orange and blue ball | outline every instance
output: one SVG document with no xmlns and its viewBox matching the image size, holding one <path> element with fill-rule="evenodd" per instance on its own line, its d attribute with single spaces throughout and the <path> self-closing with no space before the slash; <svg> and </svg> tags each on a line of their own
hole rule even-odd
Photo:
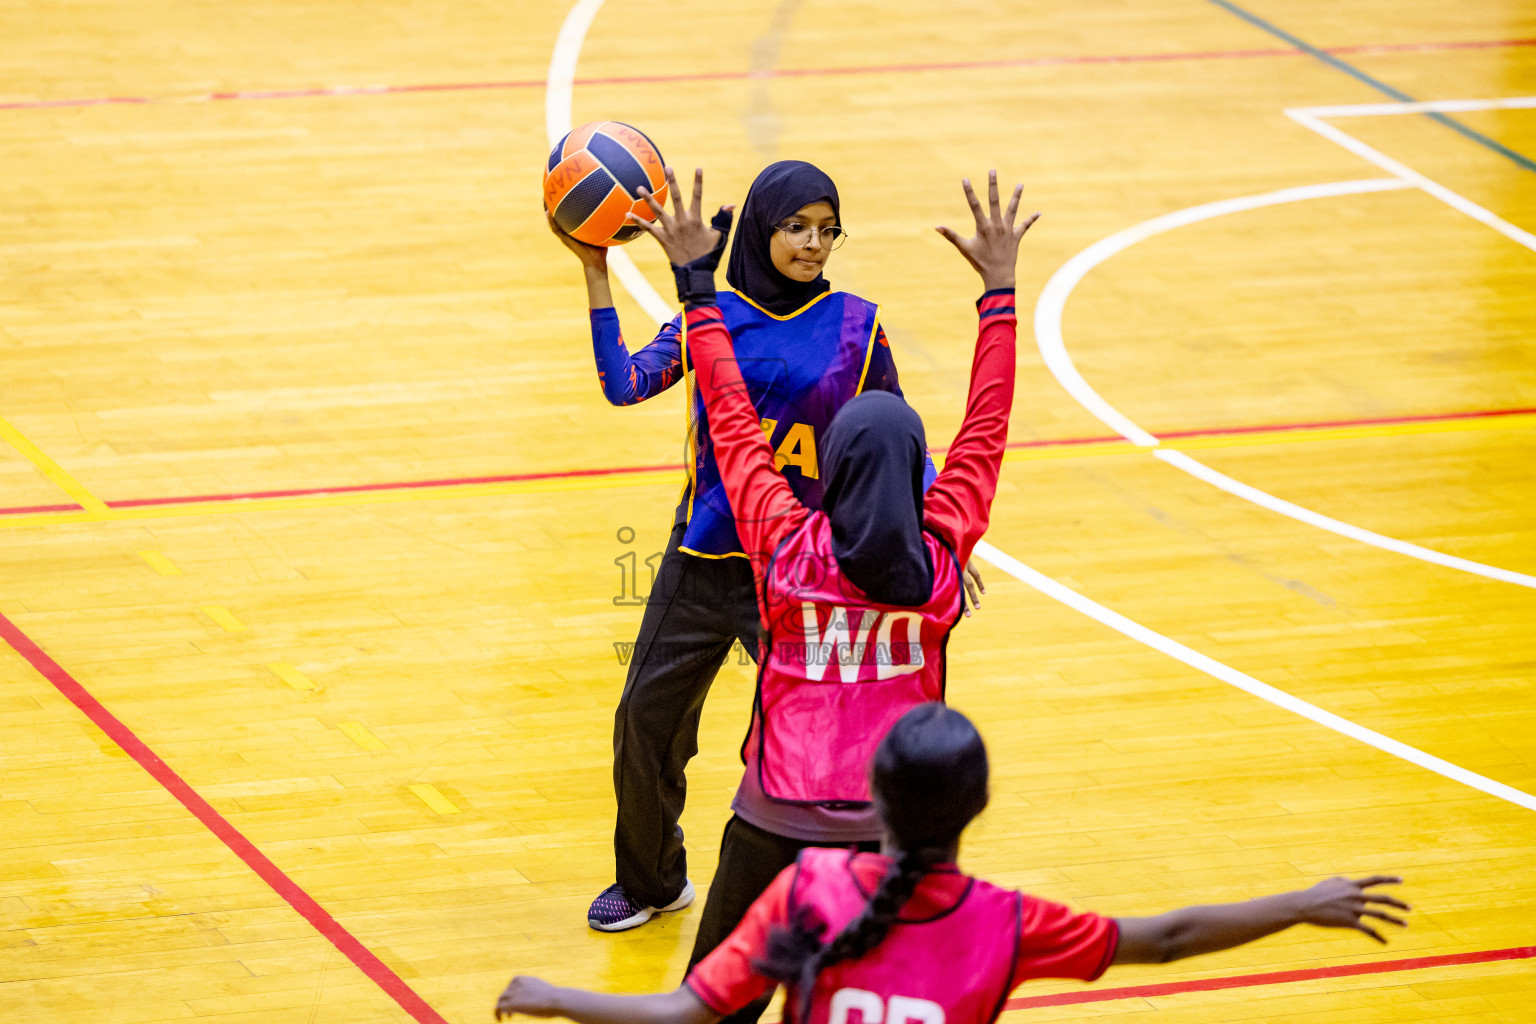
<svg viewBox="0 0 1536 1024">
<path fill-rule="evenodd" d="M 631 211 L 649 222 L 655 215 L 637 190 L 647 188 L 658 202 L 666 202 L 668 191 L 661 154 L 648 137 L 632 126 L 617 121 L 597 121 L 572 129 L 551 151 L 545 171 L 543 186 L 545 209 L 552 211 L 559 227 L 578 240 L 595 246 L 611 246 L 626 243 L 639 235 L 643 229 L 625 219 Z"/>
</svg>

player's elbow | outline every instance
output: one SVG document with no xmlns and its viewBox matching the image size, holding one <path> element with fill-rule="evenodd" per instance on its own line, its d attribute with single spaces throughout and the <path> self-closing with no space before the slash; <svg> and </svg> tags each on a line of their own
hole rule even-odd
<svg viewBox="0 0 1536 1024">
<path fill-rule="evenodd" d="M 1153 937 L 1139 962 L 1161 964 L 1171 963 L 1189 955 L 1189 951 L 1176 930 L 1170 929 Z"/>
<path fill-rule="evenodd" d="M 1170 963 L 1190 956 L 1192 951 L 1176 936 L 1168 936 L 1157 944 L 1154 957 L 1150 962 L 1163 964 Z"/>
<path fill-rule="evenodd" d="M 1195 952 L 1190 943 L 1190 930 L 1175 915 L 1166 914 L 1150 918 L 1118 918 L 1119 937 L 1115 958 L 1115 963 L 1169 963 L 1191 955 Z"/>
<path fill-rule="evenodd" d="M 637 393 L 631 388 L 611 387 L 605 384 L 602 389 L 604 398 L 613 407 L 626 407 L 637 403 L 642 400 L 642 396 Z"/>
</svg>

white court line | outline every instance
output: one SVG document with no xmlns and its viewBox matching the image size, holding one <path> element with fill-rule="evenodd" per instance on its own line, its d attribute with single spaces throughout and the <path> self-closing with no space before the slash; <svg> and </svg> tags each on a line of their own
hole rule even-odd
<svg viewBox="0 0 1536 1024">
<path fill-rule="evenodd" d="M 1223 200 L 1181 210 L 1137 224 L 1097 242 L 1073 256 L 1049 279 L 1037 301 L 1034 317 L 1037 345 L 1050 371 L 1075 400 L 1112 429 L 1137 445 L 1154 448 L 1160 441 L 1114 408 L 1085 381 L 1066 352 L 1060 325 L 1066 301 L 1074 288 L 1091 269 L 1132 245 L 1164 232 L 1211 218 L 1270 205 L 1356 193 L 1403 189 L 1411 186 L 1397 179 L 1368 179 L 1298 187 L 1257 195 Z"/>
<path fill-rule="evenodd" d="M 1029 586 L 1124 635 L 1263 700 L 1382 751 L 1480 791 L 1531 810 L 1536 810 L 1536 796 L 1500 783 L 1395 740 L 1304 701 L 1196 651 L 1103 606 L 1018 561 L 985 541 L 976 546 L 974 553 Z"/>
<path fill-rule="evenodd" d="M 1294 108 L 1297 112 L 1320 118 L 1386 116 L 1406 114 L 1471 112 L 1498 109 L 1517 109 L 1536 108 L 1536 97 L 1508 97 L 1491 99 L 1450 100 L 1398 103 L 1384 103 Z"/>
<path fill-rule="evenodd" d="M 985 541 L 980 543 L 975 553 L 1025 584 L 1119 632 L 1185 664 L 1323 726 L 1487 794 L 1536 811 L 1536 797 L 1444 761 L 1311 705 L 1144 627 L 1022 564 Z M 577 0 L 560 32 L 551 62 L 545 110 L 552 146 L 570 127 L 573 77 L 584 37 L 603 0 Z M 642 291 L 637 293 L 623 276 L 620 283 L 650 312 L 654 302 L 664 307 L 657 319 L 663 323 L 674 315 L 658 294 L 630 262 Z M 1368 191 L 1401 186 L 1395 183 L 1374 182 L 1375 187 L 1358 189 Z M 610 264 L 623 253 L 610 253 Z"/>
<path fill-rule="evenodd" d="M 1334 126 L 1320 120 L 1317 110 L 1334 110 L 1351 108 L 1295 108 L 1284 111 L 1291 119 L 1393 175 L 1406 184 L 1416 187 L 1532 251 L 1536 251 L 1536 236 L 1499 217 L 1491 211 L 1395 160 Z M 1531 101 L 1521 105 L 1536 106 L 1536 98 L 1518 98 Z M 1485 104 L 1493 101 L 1460 101 L 1466 104 Z M 1463 106 L 1463 110 L 1486 109 L 1482 107 Z M 1344 116 L 1367 116 L 1358 112 Z M 1426 106 L 1426 104 L 1404 104 L 1403 106 Z"/>
<path fill-rule="evenodd" d="M 1067 298 L 1090 270 L 1131 246 L 1166 231 L 1237 212 L 1311 199 L 1421 187 L 1415 172 L 1402 168 L 1410 176 L 1359 180 L 1304 186 L 1203 204 L 1148 220 L 1098 241 L 1069 259 L 1049 280 L 1036 303 L 1034 323 L 1037 346 L 1049 370 L 1076 401 L 1112 429 L 1134 443 L 1152 449 L 1157 458 L 1235 496 L 1301 522 L 1378 548 L 1471 574 L 1536 589 L 1536 577 L 1450 555 L 1358 527 L 1305 508 L 1228 477 L 1182 452 L 1159 448 L 1160 441 L 1107 402 L 1084 380 L 1067 351 L 1060 326 Z M 1514 233 L 1521 230 L 1506 224 Z"/>
<path fill-rule="evenodd" d="M 577 65 L 586 34 L 605 0 L 577 0 L 563 22 L 554 46 L 547 75 L 546 98 L 546 130 L 550 147 L 554 146 L 572 128 L 574 79 Z M 617 246 L 609 249 L 608 266 L 623 287 L 639 304 L 645 312 L 660 323 L 665 323 L 676 317 L 676 310 L 651 285 L 626 252 Z"/>
</svg>

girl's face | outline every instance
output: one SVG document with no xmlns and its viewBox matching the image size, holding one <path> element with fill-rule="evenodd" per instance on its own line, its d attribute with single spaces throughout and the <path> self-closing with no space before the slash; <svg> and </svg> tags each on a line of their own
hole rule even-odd
<svg viewBox="0 0 1536 1024">
<path fill-rule="evenodd" d="M 770 259 L 776 269 L 790 279 L 801 282 L 809 282 L 815 279 L 822 271 L 831 251 L 828 241 L 821 232 L 836 225 L 837 221 L 831 205 L 825 202 L 817 202 L 806 206 L 780 221 L 770 239 Z M 817 228 L 801 248 L 791 245 L 787 238 L 788 233 L 803 232 L 809 228 Z"/>
</svg>

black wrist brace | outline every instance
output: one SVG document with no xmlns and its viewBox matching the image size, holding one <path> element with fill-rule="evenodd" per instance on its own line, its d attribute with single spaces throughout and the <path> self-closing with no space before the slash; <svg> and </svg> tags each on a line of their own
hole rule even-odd
<svg viewBox="0 0 1536 1024">
<path fill-rule="evenodd" d="M 711 226 L 720 233 L 717 243 L 710 252 L 682 266 L 672 265 L 679 300 L 687 310 L 716 304 L 716 290 L 714 276 L 727 242 L 733 219 L 733 212 L 722 207 L 712 218 Z"/>
</svg>

